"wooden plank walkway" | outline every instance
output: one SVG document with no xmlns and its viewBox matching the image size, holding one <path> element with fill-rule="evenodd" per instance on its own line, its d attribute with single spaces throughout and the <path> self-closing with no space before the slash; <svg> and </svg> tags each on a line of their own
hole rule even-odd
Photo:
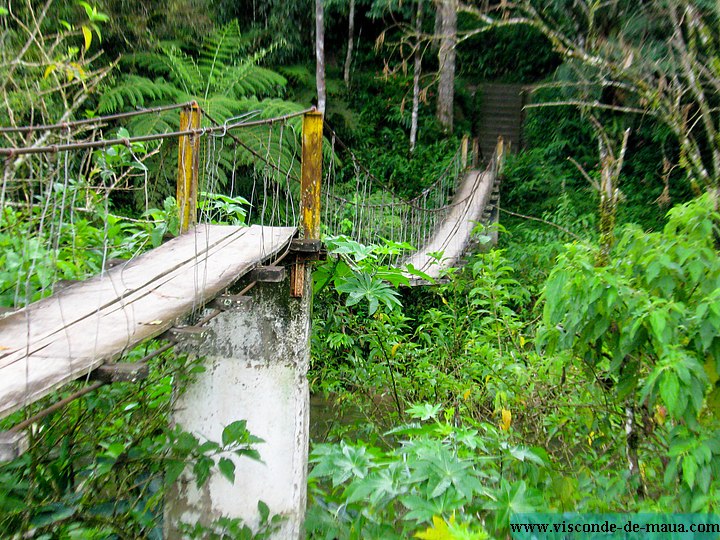
<svg viewBox="0 0 720 540">
<path fill-rule="evenodd" d="M 472 231 L 481 218 L 486 206 L 490 200 L 495 181 L 496 175 L 488 171 L 470 170 L 466 175 L 453 198 L 453 207 L 441 225 L 437 227 L 429 241 L 422 248 L 407 259 L 404 263 L 412 265 L 434 279 L 439 278 L 442 270 L 457 264 L 470 243 Z M 427 282 L 410 275 L 411 285 L 421 285 Z M 436 258 L 429 254 L 442 252 L 442 258 L 439 264 Z"/>
<path fill-rule="evenodd" d="M 195 229 L 119 266 L 0 318 L 0 418 L 43 397 L 65 383 L 83 376 L 102 364 L 117 358 L 144 340 L 157 336 L 174 325 L 179 318 L 202 306 L 259 264 L 285 250 L 297 229 L 286 227 L 237 227 L 199 224 Z"/>
</svg>

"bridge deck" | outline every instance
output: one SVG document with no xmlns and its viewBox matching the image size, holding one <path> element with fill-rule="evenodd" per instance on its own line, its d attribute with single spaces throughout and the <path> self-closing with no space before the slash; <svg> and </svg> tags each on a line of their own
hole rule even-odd
<svg viewBox="0 0 720 540">
<path fill-rule="evenodd" d="M 156 249 L 6 316 L 0 320 L 0 418 L 40 398 L 67 382 L 85 375 L 102 364 L 115 359 L 142 341 L 156 336 L 173 326 L 178 318 L 203 305 L 263 261 L 283 250 L 295 234 L 295 228 L 241 227 L 202 225 L 192 231 L 170 241 Z"/>
<path fill-rule="evenodd" d="M 442 270 L 457 264 L 468 246 L 472 236 L 472 230 L 481 219 L 484 210 L 490 200 L 494 184 L 497 176 L 489 171 L 470 170 L 466 175 L 453 198 L 453 207 L 441 225 L 437 227 L 429 241 L 418 251 L 408 258 L 405 263 L 412 264 L 415 268 L 436 279 L 440 276 Z M 442 251 L 442 258 L 440 262 L 430 254 Z M 411 283 L 421 284 L 425 283 L 411 276 Z"/>
</svg>

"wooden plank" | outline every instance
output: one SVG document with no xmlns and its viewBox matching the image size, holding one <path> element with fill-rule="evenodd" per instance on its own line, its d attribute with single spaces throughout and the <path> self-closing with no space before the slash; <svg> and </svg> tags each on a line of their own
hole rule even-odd
<svg viewBox="0 0 720 540">
<path fill-rule="evenodd" d="M 438 278 L 442 270 L 454 265 L 460 258 L 468 245 L 470 241 L 473 229 L 480 220 L 483 211 L 489 200 L 496 177 L 490 172 L 483 172 L 476 170 L 472 170 L 467 173 L 453 199 L 453 208 L 440 226 L 436 229 L 428 242 L 406 260 L 404 264 L 412 264 L 414 268 L 423 272 L 433 278 Z M 442 259 L 439 263 L 430 253 L 443 252 Z M 416 276 L 408 275 L 412 282 L 417 280 Z"/>
<path fill-rule="evenodd" d="M 190 233 L 177 238 L 158 249 L 143 255 L 142 262 L 138 262 L 139 258 L 123 268 L 97 276 L 83 283 L 82 287 L 74 286 L 66 291 L 35 303 L 5 319 L 0 326 L 0 367 L 37 351 L 43 340 L 63 333 L 65 327 L 113 306 L 117 309 L 130 302 L 139 294 L 144 294 L 147 289 L 162 284 L 189 264 L 193 264 L 221 250 L 242 237 L 248 237 L 248 242 L 258 241 L 262 234 L 259 227 L 210 227 L 200 226 Z"/>
<path fill-rule="evenodd" d="M 16 347 L 0 359 L 0 417 L 5 415 L 40 398 L 65 383 L 85 375 L 105 362 L 114 359 L 144 340 L 158 335 L 174 325 L 176 320 L 204 304 L 263 261 L 276 254 L 288 245 L 295 232 L 295 228 L 229 227 L 205 225 L 137 258 L 124 267 L 119 267 L 35 304 L 6 318 L 0 328 L 0 345 L 24 342 L 22 350 Z"/>
<path fill-rule="evenodd" d="M 161 279 L 164 274 L 169 274 L 216 248 L 220 248 L 237 237 L 246 233 L 250 229 L 242 227 L 213 227 L 199 226 L 191 232 L 170 241 L 157 250 L 87 280 L 80 286 L 76 284 L 52 296 L 34 303 L 0 320 L 0 367 L 16 357 L 30 355 L 29 344 L 62 331 L 64 327 L 118 302 L 147 286 L 154 280 Z M 160 259 L 160 272 L 153 271 L 147 259 Z M 195 246 L 195 250 L 188 249 L 190 241 Z"/>
<path fill-rule="evenodd" d="M 132 272 L 110 273 L 98 282 L 97 278 L 88 281 L 85 287 L 75 288 L 72 296 L 62 294 L 46 300 L 55 300 L 50 302 L 43 301 L 45 309 L 34 309 L 31 305 L 25 313 L 18 313 L 13 319 L 23 317 L 22 325 L 2 329 L 2 339 L 12 343 L 30 335 L 32 347 L 28 346 L 13 355 L 5 355 L 0 361 L 0 368 L 17 359 L 33 353 L 49 354 L 47 348 L 52 341 L 54 348 L 68 338 L 65 330 L 69 325 L 82 323 L 84 319 L 90 319 L 89 335 L 97 336 L 94 326 L 98 320 L 97 313 L 103 313 L 105 317 L 117 312 L 121 313 L 116 323 L 126 325 L 151 324 L 162 326 L 156 318 L 146 321 L 133 321 L 137 316 L 134 301 L 164 286 L 180 274 L 185 274 L 188 266 L 192 266 L 195 271 L 186 280 L 193 290 L 190 294 L 195 306 L 204 304 L 203 291 L 207 283 L 207 271 L 218 272 L 221 278 L 225 270 L 226 261 L 211 265 L 213 255 L 222 251 L 222 257 L 232 257 L 241 262 L 245 261 L 244 253 L 247 249 L 246 244 L 260 243 L 262 234 L 259 227 L 243 228 L 228 227 L 223 242 L 212 243 L 209 249 L 204 249 L 205 235 L 185 236 L 181 237 L 183 245 L 168 245 L 147 254 L 137 260 Z M 187 287 L 180 287 L 177 294 L 184 296 L 188 295 Z M 175 293 L 164 289 L 162 294 L 168 299 Z M 97 304 L 89 300 L 96 295 L 99 299 Z M 194 253 L 190 258 L 177 252 Z"/>
<path fill-rule="evenodd" d="M 279 283 L 284 281 L 286 274 L 284 266 L 257 266 L 249 275 L 250 281 L 272 283 Z"/>
<path fill-rule="evenodd" d="M 149 365 L 144 362 L 120 362 L 118 363 L 110 363 L 101 365 L 89 375 L 92 380 L 100 381 L 105 383 L 124 382 L 135 382 L 146 379 L 149 374 Z"/>
</svg>

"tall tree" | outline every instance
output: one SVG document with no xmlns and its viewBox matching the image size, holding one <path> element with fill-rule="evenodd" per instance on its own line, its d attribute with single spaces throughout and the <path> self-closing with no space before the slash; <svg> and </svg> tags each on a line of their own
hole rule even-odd
<svg viewBox="0 0 720 540">
<path fill-rule="evenodd" d="M 325 114 L 326 102 L 325 65 L 324 40 L 324 0 L 316 0 L 315 4 L 316 10 L 316 37 L 315 41 L 316 57 L 316 80 L 318 104 L 318 109 L 321 113 Z"/>
<path fill-rule="evenodd" d="M 420 95 L 420 79 L 422 66 L 421 41 L 423 9 L 423 0 L 418 0 L 415 18 L 415 32 L 416 36 L 415 41 L 414 60 L 413 83 L 413 101 L 411 117 L 410 146 L 410 153 L 414 152 L 417 139 L 418 123 Z"/>
<path fill-rule="evenodd" d="M 687 173 L 692 187 L 699 193 L 705 190 L 717 190 L 720 185 L 720 117 L 716 113 L 716 97 L 720 88 L 720 72 L 717 68 L 717 55 L 720 50 L 720 18 L 716 4 L 694 0 L 672 0 L 640 3 L 623 0 L 601 3 L 579 0 L 572 4 L 524 0 L 517 3 L 502 3 L 494 7 L 496 14 L 464 4 L 463 10 L 477 16 L 481 22 L 479 33 L 493 26 L 527 24 L 541 31 L 574 71 L 579 81 L 567 85 L 568 100 L 553 104 L 560 106 L 589 106 L 593 109 L 652 116 L 670 129 L 680 149 L 678 163 Z"/>
<path fill-rule="evenodd" d="M 350 87 L 350 72 L 352 60 L 352 56 L 354 47 L 355 12 L 355 0 L 350 0 L 348 22 L 348 39 L 346 56 L 344 68 L 344 80 L 346 87 Z"/>
<path fill-rule="evenodd" d="M 453 128 L 454 87 L 457 37 L 457 20 L 458 0 L 439 0 L 438 13 L 440 20 L 440 45 L 438 54 L 439 68 L 438 96 L 436 114 L 438 121 L 447 131 L 451 132 Z"/>
</svg>

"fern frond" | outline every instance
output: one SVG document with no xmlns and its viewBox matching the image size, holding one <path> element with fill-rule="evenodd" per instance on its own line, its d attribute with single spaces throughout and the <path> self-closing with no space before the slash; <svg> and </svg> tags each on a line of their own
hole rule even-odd
<svg viewBox="0 0 720 540">
<path fill-rule="evenodd" d="M 231 90 L 236 97 L 241 98 L 252 96 L 263 97 L 278 96 L 286 85 L 287 81 L 283 76 L 271 70 L 254 65 L 245 63 L 227 70 L 223 75 L 223 85 Z"/>
<path fill-rule="evenodd" d="M 156 104 L 160 101 L 173 101 L 178 95 L 177 89 L 172 85 L 160 79 L 154 81 L 147 78 L 135 75 L 128 75 L 116 86 L 105 92 L 99 100 L 98 111 L 102 114 L 112 113 L 122 109 L 144 107 L 151 103 Z"/>
<path fill-rule="evenodd" d="M 198 93 L 203 84 L 204 79 L 199 70 L 193 58 L 182 52 L 178 47 L 163 47 L 160 52 L 149 52 L 130 54 L 123 58 L 123 63 L 137 68 L 152 75 L 164 77 L 188 93 Z"/>
<path fill-rule="evenodd" d="M 200 99 L 198 101 L 203 109 L 217 120 L 222 122 L 226 119 L 233 117 L 248 111 L 244 106 L 242 102 L 231 97 L 219 94 L 212 95 L 207 99 Z"/>
<path fill-rule="evenodd" d="M 239 26 L 237 19 L 218 29 L 213 32 L 204 39 L 199 51 L 198 65 L 204 77 L 208 79 L 212 78 L 213 74 L 222 70 L 229 66 L 233 65 L 240 52 L 243 41 Z"/>
<path fill-rule="evenodd" d="M 240 108 L 247 111 L 256 110 L 261 110 L 260 118 L 274 118 L 303 111 L 306 107 L 296 103 L 277 98 L 270 98 L 260 100 L 254 97 L 238 100 Z M 297 118 L 290 121 L 294 125 L 299 126 L 301 122 L 301 118 Z"/>
<path fill-rule="evenodd" d="M 166 44 L 156 53 L 137 53 L 126 58 L 125 62 L 142 72 L 159 78 L 155 80 L 137 75 L 125 76 L 116 87 L 103 96 L 101 102 L 102 112 L 134 107 L 186 102 L 194 99 L 212 116 L 222 123 L 246 112 L 260 109 L 262 118 L 276 117 L 302 110 L 302 106 L 278 98 L 287 83 L 285 76 L 258 65 L 273 48 L 263 49 L 249 54 L 254 38 L 241 35 L 238 22 L 234 21 L 206 37 L 198 50 L 197 61 L 177 47 Z M 242 170 L 251 177 L 260 173 L 264 177 L 284 184 L 290 176 L 300 176 L 300 118 L 295 118 L 286 124 L 257 126 L 233 130 L 233 135 L 243 142 L 239 146 L 229 137 L 223 139 L 206 137 L 202 139 L 206 163 L 203 170 L 207 181 L 217 184 L 217 188 L 225 188 L 233 172 Z M 150 195 L 153 199 L 172 193 L 176 172 L 177 146 L 167 142 L 162 144 L 160 151 L 147 162 L 153 177 Z M 160 133 L 179 129 L 179 116 L 175 110 L 156 115 L 145 115 L 129 120 L 127 126 L 132 134 Z M 236 184 L 246 181 L 237 177 Z"/>
<path fill-rule="evenodd" d="M 292 176 L 299 177 L 300 171 L 300 161 L 297 131 L 292 126 L 265 125 L 236 129 L 232 133 L 245 145 L 237 149 L 242 163 L 252 166 L 256 171 L 263 170 L 269 178 Z"/>
<path fill-rule="evenodd" d="M 155 75 L 169 75 L 171 71 L 171 67 L 169 59 L 165 55 L 154 52 L 142 52 L 124 55 L 121 59 L 121 64 L 128 66 L 138 67 L 145 71 Z"/>
<path fill-rule="evenodd" d="M 305 65 L 293 65 L 291 66 L 286 66 L 278 68 L 278 72 L 284 76 L 296 86 L 314 86 L 315 73 L 310 71 L 310 69 Z"/>
<path fill-rule="evenodd" d="M 237 164 L 234 153 L 230 147 L 225 147 L 225 148 L 218 158 L 217 162 L 220 169 L 227 171 L 232 171 L 233 167 Z"/>
<path fill-rule="evenodd" d="M 132 135 L 144 135 L 171 132 L 179 129 L 179 114 L 175 111 L 167 111 L 157 114 L 150 114 L 137 116 L 132 118 L 128 121 L 127 128 Z"/>
<path fill-rule="evenodd" d="M 186 93 L 191 94 L 200 94 L 204 88 L 204 83 L 205 79 L 198 65 L 194 59 L 179 49 L 175 48 L 163 49 L 163 51 L 168 60 L 170 68 L 170 77 L 175 84 L 183 88 Z"/>
</svg>

